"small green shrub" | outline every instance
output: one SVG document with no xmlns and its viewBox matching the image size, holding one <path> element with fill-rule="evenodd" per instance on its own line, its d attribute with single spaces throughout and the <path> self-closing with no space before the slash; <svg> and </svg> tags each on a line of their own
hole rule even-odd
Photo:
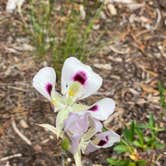
<svg viewBox="0 0 166 166">
<path fill-rule="evenodd" d="M 118 154 L 124 154 L 128 156 L 128 158 L 123 160 L 116 159 L 110 158 L 108 160 L 109 165 L 112 166 L 143 166 L 147 164 L 149 162 L 146 159 L 142 158 L 140 154 L 143 152 L 148 152 L 148 151 L 157 149 L 164 148 L 164 144 L 161 143 L 158 137 L 158 132 L 163 130 L 165 129 L 160 129 L 155 122 L 154 119 L 153 115 L 152 114 L 149 116 L 149 120 L 147 123 L 143 124 L 137 123 L 133 121 L 131 123 L 129 127 L 125 127 L 123 130 L 122 135 L 121 142 L 117 144 L 114 148 L 114 152 L 115 152 Z"/>
<path fill-rule="evenodd" d="M 127 160 L 121 160 L 109 158 L 108 160 L 107 160 L 110 166 L 146 166 L 146 162 L 147 163 L 145 160 L 133 161 L 132 161 L 128 159 L 129 160 L 125 159 Z"/>
</svg>

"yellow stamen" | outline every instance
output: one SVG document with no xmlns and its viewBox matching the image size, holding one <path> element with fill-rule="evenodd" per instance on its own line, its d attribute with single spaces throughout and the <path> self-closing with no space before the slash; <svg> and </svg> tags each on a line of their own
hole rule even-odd
<svg viewBox="0 0 166 166">
<path fill-rule="evenodd" d="M 69 88 L 68 95 L 73 97 L 74 95 L 75 97 L 75 92 L 70 89 Z"/>
<path fill-rule="evenodd" d="M 73 97 L 78 96 L 76 95 L 80 92 L 81 86 L 81 84 L 77 82 L 73 82 L 70 86 L 68 90 L 68 95 L 71 97 Z"/>
<path fill-rule="evenodd" d="M 51 98 L 51 102 L 54 106 L 58 103 L 57 102 L 55 98 Z"/>
</svg>

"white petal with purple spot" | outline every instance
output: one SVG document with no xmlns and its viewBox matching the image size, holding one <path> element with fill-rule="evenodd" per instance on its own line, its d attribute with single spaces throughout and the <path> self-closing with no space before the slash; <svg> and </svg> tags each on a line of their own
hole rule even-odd
<svg viewBox="0 0 166 166">
<path fill-rule="evenodd" d="M 117 142 L 121 141 L 120 140 L 120 136 L 116 133 L 112 131 L 108 131 L 98 134 L 96 134 L 95 138 L 89 143 L 86 149 L 85 154 L 88 154 L 97 150 L 101 148 L 106 148 L 110 147 Z"/>
<path fill-rule="evenodd" d="M 66 95 L 69 87 L 72 83 L 73 82 L 78 82 L 83 88 L 81 96 L 79 94 L 79 98 L 82 99 L 87 97 L 93 94 L 101 87 L 102 83 L 102 78 L 91 69 L 91 67 L 80 62 L 77 58 L 73 57 L 71 57 L 65 60 L 62 70 L 61 85 L 62 90 L 62 94 Z"/>
<path fill-rule="evenodd" d="M 103 98 L 105 99 L 102 99 L 97 102 L 88 109 L 88 111 L 92 116 L 98 120 L 104 121 L 105 120 L 114 112 L 115 108 L 115 103 L 112 99 L 108 98 Z"/>
<path fill-rule="evenodd" d="M 33 85 L 38 92 L 40 93 L 49 100 L 51 100 L 51 95 L 55 93 L 55 89 L 56 77 L 55 70 L 53 68 L 49 67 L 45 67 L 41 69 L 40 69 L 38 73 L 34 76 L 33 81 Z"/>
</svg>

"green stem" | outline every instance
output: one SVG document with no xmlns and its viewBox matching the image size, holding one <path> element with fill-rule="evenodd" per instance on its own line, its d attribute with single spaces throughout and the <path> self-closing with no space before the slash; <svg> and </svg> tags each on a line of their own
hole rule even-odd
<svg viewBox="0 0 166 166">
<path fill-rule="evenodd" d="M 81 153 L 79 149 L 74 155 L 74 159 L 76 166 L 82 166 L 81 159 Z"/>
<path fill-rule="evenodd" d="M 134 148 L 127 143 L 124 139 L 121 139 L 121 140 L 128 148 L 128 149 L 130 152 L 131 154 L 134 150 Z"/>
</svg>

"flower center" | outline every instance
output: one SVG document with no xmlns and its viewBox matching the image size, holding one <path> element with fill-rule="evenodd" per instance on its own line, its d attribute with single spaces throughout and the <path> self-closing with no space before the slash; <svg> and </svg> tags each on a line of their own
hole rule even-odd
<svg viewBox="0 0 166 166">
<path fill-rule="evenodd" d="M 78 95 L 81 89 L 81 84 L 78 82 L 73 82 L 68 89 L 68 95 L 72 97 L 74 97 Z"/>
</svg>

